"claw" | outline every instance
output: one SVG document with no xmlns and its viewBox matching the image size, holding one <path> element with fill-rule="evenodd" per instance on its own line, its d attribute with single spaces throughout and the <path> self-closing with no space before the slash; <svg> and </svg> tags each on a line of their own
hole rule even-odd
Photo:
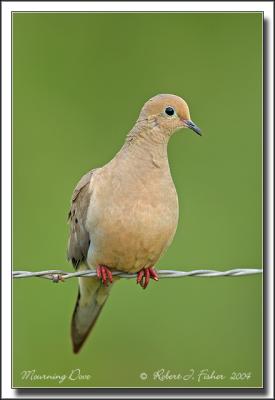
<svg viewBox="0 0 275 400">
<path fill-rule="evenodd" d="M 146 268 L 145 271 L 145 280 L 143 285 L 143 289 L 145 289 L 148 285 L 150 278 L 150 272 L 149 268 Z"/>
<path fill-rule="evenodd" d="M 141 284 L 142 287 L 142 279 L 144 275 L 144 269 L 142 269 L 142 270 L 138 272 L 137 277 L 137 284 Z"/>
<path fill-rule="evenodd" d="M 109 267 L 102 265 L 98 265 L 96 269 L 98 279 L 101 279 L 103 284 L 106 286 L 108 286 L 108 280 L 111 284 L 113 282 L 112 273 L 108 268 Z"/>
<path fill-rule="evenodd" d="M 112 272 L 107 268 L 106 269 L 107 275 L 110 282 L 111 284 L 113 281 Z"/>
<path fill-rule="evenodd" d="M 159 278 L 155 270 L 151 267 L 149 268 L 150 274 L 153 280 L 154 279 L 156 281 L 160 280 L 159 279 Z"/>
<path fill-rule="evenodd" d="M 159 279 L 157 274 L 153 267 L 147 267 L 149 268 L 144 268 L 138 272 L 137 277 L 137 284 L 141 284 L 139 285 L 144 289 L 148 286 L 150 279 L 151 278 L 156 281 L 160 280 Z"/>
</svg>

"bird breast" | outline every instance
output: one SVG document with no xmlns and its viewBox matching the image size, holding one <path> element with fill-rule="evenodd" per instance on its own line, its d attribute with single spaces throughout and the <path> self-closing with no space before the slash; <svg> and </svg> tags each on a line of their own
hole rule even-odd
<svg viewBox="0 0 275 400">
<path fill-rule="evenodd" d="M 99 264 L 103 264 L 115 269 L 131 272 L 135 272 L 146 266 L 154 265 L 171 242 L 176 230 L 178 219 L 178 197 L 169 171 L 156 168 L 140 170 L 134 169 L 126 171 L 117 167 L 115 172 L 107 166 L 98 171 L 94 176 L 90 186 L 92 188 L 86 228 L 89 233 L 91 242 L 88 254 L 87 261 L 90 266 L 95 266 Z"/>
</svg>

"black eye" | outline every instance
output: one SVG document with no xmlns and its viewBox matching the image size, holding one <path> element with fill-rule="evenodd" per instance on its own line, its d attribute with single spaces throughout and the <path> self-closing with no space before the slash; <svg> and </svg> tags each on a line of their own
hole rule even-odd
<svg viewBox="0 0 275 400">
<path fill-rule="evenodd" d="M 165 109 L 165 113 L 170 116 L 174 115 L 175 112 L 173 108 L 172 107 L 168 107 Z"/>
</svg>

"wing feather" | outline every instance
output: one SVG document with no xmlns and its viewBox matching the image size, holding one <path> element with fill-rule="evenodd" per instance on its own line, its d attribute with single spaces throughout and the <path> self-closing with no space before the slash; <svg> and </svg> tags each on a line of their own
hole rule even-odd
<svg viewBox="0 0 275 400">
<path fill-rule="evenodd" d="M 90 243 L 89 234 L 85 227 L 87 212 L 89 206 L 91 194 L 89 191 L 89 184 L 91 180 L 92 175 L 95 170 L 95 168 L 83 176 L 78 183 L 73 192 L 70 210 L 68 216 L 70 227 L 70 231 L 68 243 L 68 248 L 67 252 L 68 260 L 71 261 L 75 268 L 81 263 L 85 261 L 86 259 L 89 246 Z"/>
</svg>

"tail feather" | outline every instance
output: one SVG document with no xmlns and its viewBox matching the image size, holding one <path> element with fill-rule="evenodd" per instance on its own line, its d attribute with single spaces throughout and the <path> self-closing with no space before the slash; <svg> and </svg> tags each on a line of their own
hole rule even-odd
<svg viewBox="0 0 275 400">
<path fill-rule="evenodd" d="M 77 300 L 72 318 L 71 329 L 71 334 L 74 353 L 78 353 L 93 327 L 108 297 L 111 288 L 105 286 L 96 278 L 83 278 L 79 278 L 79 290 Z"/>
</svg>

